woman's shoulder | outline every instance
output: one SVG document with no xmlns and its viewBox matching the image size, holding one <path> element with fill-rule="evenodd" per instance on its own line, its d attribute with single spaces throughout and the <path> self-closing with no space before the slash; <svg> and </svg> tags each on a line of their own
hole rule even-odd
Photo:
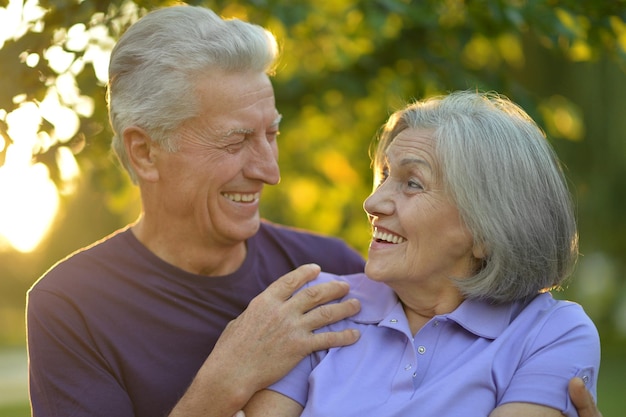
<svg viewBox="0 0 626 417">
<path fill-rule="evenodd" d="M 349 293 L 341 300 L 354 299 L 358 299 L 361 305 L 361 310 L 355 315 L 349 318 L 348 320 L 366 324 L 379 323 L 398 302 L 398 298 L 392 289 L 385 284 L 371 280 L 364 273 L 360 273 L 348 275 L 335 275 L 322 272 L 314 282 L 320 283 L 335 280 L 343 281 L 349 284 L 350 288 Z"/>
<path fill-rule="evenodd" d="M 524 310 L 529 312 L 533 315 L 540 319 L 544 319 L 546 323 L 553 322 L 561 322 L 561 325 L 568 325 L 572 326 L 585 325 L 589 325 L 595 328 L 592 320 L 585 311 L 583 306 L 577 302 L 561 299 L 556 299 L 549 291 L 538 295 L 532 300 Z"/>
<path fill-rule="evenodd" d="M 599 351 L 599 333 L 593 321 L 585 311 L 582 305 L 572 301 L 555 299 L 550 293 L 542 293 L 535 297 L 523 310 L 516 321 L 521 321 L 528 331 L 528 335 L 532 340 L 533 345 L 540 347 L 554 344 L 584 347 L 591 351 Z"/>
</svg>

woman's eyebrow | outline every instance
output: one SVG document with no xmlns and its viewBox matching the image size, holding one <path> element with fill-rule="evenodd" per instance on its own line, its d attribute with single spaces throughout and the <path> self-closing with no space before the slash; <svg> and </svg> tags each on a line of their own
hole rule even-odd
<svg viewBox="0 0 626 417">
<path fill-rule="evenodd" d="M 415 165 L 420 166 L 422 166 L 426 168 L 433 173 L 433 169 L 430 163 L 426 160 L 421 158 L 411 157 L 404 157 L 406 158 L 402 158 L 399 162 L 399 166 L 403 167 Z"/>
</svg>

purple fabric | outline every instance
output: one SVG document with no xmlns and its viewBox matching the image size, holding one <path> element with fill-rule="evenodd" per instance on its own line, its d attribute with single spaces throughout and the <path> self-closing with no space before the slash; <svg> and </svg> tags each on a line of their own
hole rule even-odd
<svg viewBox="0 0 626 417">
<path fill-rule="evenodd" d="M 575 375 L 582 376 L 595 397 L 600 357 L 599 337 L 595 326 L 578 304 L 555 300 L 550 293 L 540 294 L 530 300 L 498 305 L 467 299 L 453 313 L 435 316 L 413 337 L 401 304 L 390 288 L 368 279 L 362 274 L 339 278 L 323 273 L 317 280 L 342 279 L 351 283 L 351 297 L 360 298 L 362 311 L 352 318 L 330 326 L 331 329 L 358 328 L 362 336 L 355 345 L 315 353 L 304 360 L 286 377 L 271 387 L 306 406 L 302 416 L 346 417 L 353 416 L 439 416 L 487 416 L 496 406 L 510 402 L 529 402 L 559 409 L 568 416 L 578 416 L 567 394 L 568 381 Z"/>
<path fill-rule="evenodd" d="M 278 277 L 300 265 L 312 262 L 320 264 L 324 270 L 343 274 L 363 271 L 363 259 L 338 239 L 327 238 L 282 227 L 264 222 L 258 234 L 247 242 L 249 254 L 240 269 L 230 276 L 206 277 L 187 273 L 161 260 L 145 248 L 129 230 L 123 230 L 59 263 L 43 276 L 28 293 L 27 319 L 30 368 L 30 389 L 34 417 L 132 417 L 164 417 L 183 394 L 228 322 L 238 316 L 252 299 Z"/>
</svg>

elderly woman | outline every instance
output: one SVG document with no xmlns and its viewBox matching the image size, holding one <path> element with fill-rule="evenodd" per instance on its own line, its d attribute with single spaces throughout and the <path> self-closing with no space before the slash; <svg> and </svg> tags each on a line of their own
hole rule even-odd
<svg viewBox="0 0 626 417">
<path fill-rule="evenodd" d="M 578 415 L 567 395 L 568 380 L 579 375 L 595 395 L 600 356 L 598 331 L 579 305 L 554 299 L 548 290 L 558 287 L 570 273 L 577 256 L 577 232 L 571 201 L 559 163 L 541 130 L 524 111 L 507 99 L 494 94 L 459 92 L 418 102 L 394 114 L 385 127 L 374 155 L 375 189 L 363 204 L 374 231 L 365 274 L 339 277 L 322 274 L 318 280 L 341 279 L 351 283 L 351 295 L 361 300 L 362 310 L 356 316 L 329 327 L 333 329 L 357 328 L 362 336 L 355 345 L 311 354 L 281 381 L 251 399 L 245 415 L 302 416 L 545 416 Z"/>
</svg>

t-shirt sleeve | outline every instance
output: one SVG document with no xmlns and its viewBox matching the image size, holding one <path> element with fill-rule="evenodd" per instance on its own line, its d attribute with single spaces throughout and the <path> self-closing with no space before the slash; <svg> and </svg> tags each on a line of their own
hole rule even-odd
<svg viewBox="0 0 626 417">
<path fill-rule="evenodd" d="M 90 335 L 80 315 L 71 304 L 61 296 L 48 291 L 35 288 L 29 291 L 27 305 L 29 372 L 30 393 L 33 417 L 112 417 L 133 417 L 134 413 L 131 401 L 116 379 L 107 370 L 107 366 L 91 342 Z"/>
<path fill-rule="evenodd" d="M 308 398 L 308 390 L 309 386 L 308 379 L 315 365 L 314 353 L 305 358 L 283 378 L 268 388 L 269 389 L 280 393 L 299 403 L 304 408 Z"/>
<path fill-rule="evenodd" d="M 581 377 L 595 397 L 600 359 L 600 347 L 598 333 L 594 325 L 578 304 L 568 303 L 554 311 L 541 327 L 533 341 L 529 345 L 523 361 L 518 368 L 498 405 L 513 402 L 527 402 L 539 404 L 561 410 L 565 416 L 578 416 L 571 402 L 567 389 L 569 380 L 575 376 Z"/>
</svg>

